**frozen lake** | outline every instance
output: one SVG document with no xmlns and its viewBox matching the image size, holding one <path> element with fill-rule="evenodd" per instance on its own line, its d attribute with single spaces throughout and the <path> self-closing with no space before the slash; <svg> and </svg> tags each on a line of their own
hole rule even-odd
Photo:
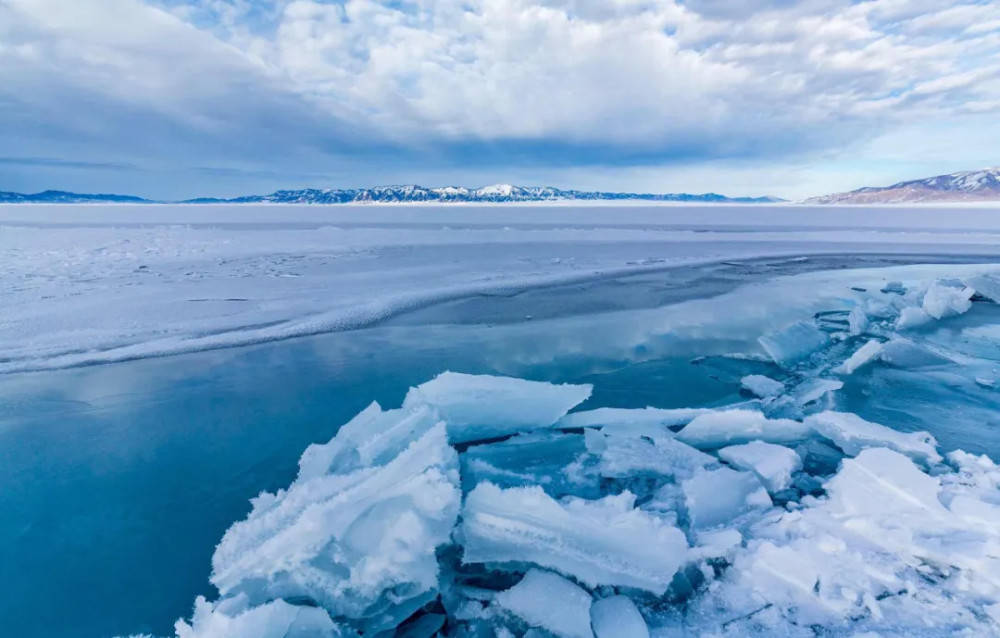
<svg viewBox="0 0 1000 638">
<path fill-rule="evenodd" d="M 395 407 L 409 388 L 446 370 L 595 385 L 592 397 L 580 407 L 715 407 L 747 400 L 739 380 L 750 373 L 781 377 L 782 369 L 759 355 L 758 335 L 792 321 L 824 312 L 858 287 L 897 278 L 962 277 L 1000 258 L 1000 214 L 996 211 L 705 207 L 609 208 L 253 207 L 21 207 L 0 207 L 1 294 L 0 427 L 0 627 L 21 638 L 72 636 L 87 638 L 144 632 L 167 635 L 177 617 L 188 617 L 195 594 L 215 595 L 208 581 L 212 551 L 226 529 L 249 512 L 248 498 L 289 485 L 304 447 L 331 438 L 337 428 L 373 400 Z M 945 450 L 959 448 L 1000 458 L 1000 394 L 975 378 L 992 377 L 1000 354 L 992 329 L 1000 323 L 998 307 L 977 302 L 970 312 L 916 332 L 913 339 L 978 359 L 973 368 L 939 364 L 933 373 L 875 365 L 848 377 L 834 407 L 907 430 L 930 430 Z M 939 264 L 921 271 L 905 264 Z"/>
</svg>

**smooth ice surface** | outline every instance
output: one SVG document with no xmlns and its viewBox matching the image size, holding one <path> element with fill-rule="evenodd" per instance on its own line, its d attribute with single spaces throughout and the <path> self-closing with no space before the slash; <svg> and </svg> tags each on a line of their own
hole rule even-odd
<svg viewBox="0 0 1000 638">
<path fill-rule="evenodd" d="M 792 474 L 802 468 L 802 460 L 794 449 L 757 440 L 746 444 L 726 447 L 719 450 L 719 458 L 736 468 L 753 472 L 771 493 L 781 491 L 788 487 L 792 479 Z"/>
<path fill-rule="evenodd" d="M 713 412 L 696 417 L 676 435 L 680 441 L 701 449 L 709 449 L 758 440 L 776 443 L 790 443 L 808 438 L 810 431 L 809 427 L 801 422 L 790 419 L 769 419 L 760 412 L 746 409 L 731 409 Z"/>
<path fill-rule="evenodd" d="M 467 495 L 462 513 L 463 561 L 469 563 L 531 562 L 566 574 L 589 586 L 614 585 L 638 588 L 660 595 L 666 590 L 674 574 L 684 561 L 688 545 L 683 533 L 672 525 L 635 507 L 633 495 L 627 492 L 594 500 L 571 498 L 559 503 L 537 487 L 502 489 L 485 481 Z"/>
<path fill-rule="evenodd" d="M 552 384 L 512 378 L 444 372 L 431 381 L 410 390 L 403 403 L 404 409 L 416 406 L 430 406 L 446 422 L 450 441 L 456 443 L 488 439 L 551 426 L 575 406 L 588 398 L 593 390 L 591 385 Z"/>
<path fill-rule="evenodd" d="M 630 598 L 620 595 L 616 595 L 594 601 L 590 609 L 590 619 L 593 632 L 596 638 L 649 638 L 649 630 L 641 614 Z"/>
<path fill-rule="evenodd" d="M 564 578 L 551 572 L 531 568 L 518 583 L 511 588 L 497 594 L 495 601 L 499 606 L 523 619 L 528 625 L 546 630 L 560 638 L 593 638 L 590 621 L 591 595 L 578 586 Z"/>
<path fill-rule="evenodd" d="M 941 461 L 941 457 L 937 450 L 937 443 L 933 436 L 926 432 L 900 432 L 877 423 L 869 422 L 852 413 L 827 411 L 806 417 L 805 423 L 819 434 L 828 439 L 849 455 L 856 456 L 865 448 L 876 447 L 886 447 L 897 451 L 925 464 L 933 464 Z"/>
</svg>

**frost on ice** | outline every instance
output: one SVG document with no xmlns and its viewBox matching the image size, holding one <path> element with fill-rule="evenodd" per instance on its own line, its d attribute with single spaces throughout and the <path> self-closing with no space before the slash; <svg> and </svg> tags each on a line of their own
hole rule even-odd
<svg viewBox="0 0 1000 638">
<path fill-rule="evenodd" d="M 591 388 L 448 372 L 409 391 L 401 408 L 386 410 L 373 402 L 327 442 L 310 446 L 300 459 L 298 476 L 287 489 L 255 498 L 250 514 L 227 531 L 215 552 L 211 580 L 221 595 L 215 603 L 199 597 L 191 620 L 176 623 L 178 638 L 336 638 L 350 636 L 640 638 L 651 636 L 1000 636 L 1000 469 L 991 459 L 958 451 L 942 455 L 934 436 L 890 419 L 869 420 L 847 410 L 840 396 L 877 371 L 919 375 L 984 393 L 993 387 L 959 380 L 958 361 L 972 367 L 975 380 L 996 374 L 978 356 L 993 333 L 983 328 L 928 340 L 934 322 L 958 321 L 978 303 L 1000 295 L 997 279 L 983 278 L 895 283 L 880 290 L 845 292 L 844 304 L 761 337 L 759 344 L 772 359 L 732 378 L 733 404 L 676 408 L 601 408 L 572 412 L 590 396 Z"/>
</svg>

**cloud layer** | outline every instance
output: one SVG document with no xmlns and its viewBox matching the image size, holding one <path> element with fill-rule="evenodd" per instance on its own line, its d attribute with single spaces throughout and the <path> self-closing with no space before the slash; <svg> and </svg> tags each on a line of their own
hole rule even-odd
<svg viewBox="0 0 1000 638">
<path fill-rule="evenodd" d="M 903 131 L 929 135 L 942 126 L 976 126 L 983 144 L 950 161 L 980 161 L 989 140 L 1000 142 L 1000 124 L 988 124 L 1000 110 L 1000 3 L 882 0 L 854 3 L 831 0 L 732 2 L 721 0 L 656 1 L 514 0 L 322 1 L 180 0 L 0 0 L 0 138 L 9 160 L 0 164 L 1 189 L 49 176 L 97 178 L 185 192 L 193 185 L 260 183 L 262 173 L 281 183 L 339 179 L 371 183 L 409 175 L 469 177 L 536 170 L 543 175 L 590 167 L 591 174 L 674 166 L 818 165 L 849 153 L 877 162 L 883 150 L 871 141 Z"/>
</svg>

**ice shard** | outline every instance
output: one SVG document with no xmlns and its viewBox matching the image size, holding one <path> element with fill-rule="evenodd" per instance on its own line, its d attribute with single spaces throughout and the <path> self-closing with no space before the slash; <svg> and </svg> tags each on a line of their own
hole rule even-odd
<svg viewBox="0 0 1000 638">
<path fill-rule="evenodd" d="M 674 526 L 634 506 L 634 496 L 627 492 L 594 500 L 568 498 L 559 503 L 538 487 L 502 489 L 489 483 L 482 483 L 467 496 L 462 515 L 461 535 L 464 548 L 463 563 L 533 563 L 573 577 L 588 586 L 613 585 L 636 588 L 659 594 L 665 592 L 674 574 L 684 562 L 688 547 L 684 534 Z"/>
</svg>

